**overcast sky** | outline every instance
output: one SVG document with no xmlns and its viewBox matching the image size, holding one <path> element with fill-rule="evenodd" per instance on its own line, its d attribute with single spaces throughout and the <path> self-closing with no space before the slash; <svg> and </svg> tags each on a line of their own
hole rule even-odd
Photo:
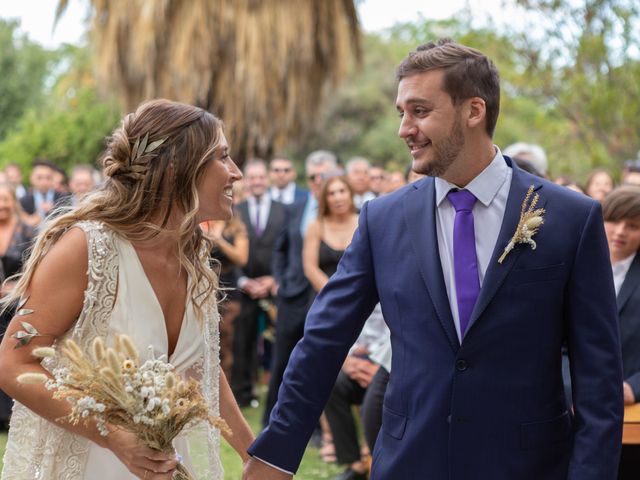
<svg viewBox="0 0 640 480">
<path fill-rule="evenodd" d="M 448 18 L 462 10 L 471 10 L 478 19 L 486 18 L 488 13 L 505 19 L 506 15 L 502 6 L 503 0 L 365 0 L 359 3 L 359 14 L 362 26 L 367 31 L 375 31 L 389 27 L 398 22 L 414 20 L 421 15 L 425 18 L 436 19 Z M 88 0 L 70 0 L 66 12 L 54 31 L 53 24 L 57 0 L 0 0 L 0 18 L 12 17 L 20 19 L 22 30 L 26 32 L 30 38 L 46 46 L 53 47 L 63 43 L 75 43 L 80 39 L 84 31 L 83 21 Z"/>
</svg>

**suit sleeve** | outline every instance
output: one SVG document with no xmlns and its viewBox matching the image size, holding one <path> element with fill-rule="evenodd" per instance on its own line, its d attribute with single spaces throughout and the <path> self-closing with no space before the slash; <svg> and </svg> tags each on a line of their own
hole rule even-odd
<svg viewBox="0 0 640 480">
<path fill-rule="evenodd" d="M 297 470 L 309 439 L 333 387 L 338 374 L 349 349 L 354 342 L 378 300 L 373 268 L 367 221 L 367 210 L 366 205 L 360 214 L 359 225 L 351 244 L 344 254 L 336 273 L 319 294 L 309 312 L 305 324 L 304 336 L 293 351 L 280 388 L 277 403 L 272 412 L 269 424 L 249 449 L 250 454 L 270 464 L 292 472 Z"/>
<path fill-rule="evenodd" d="M 594 203 L 589 214 L 580 238 L 568 286 L 566 307 L 567 337 L 571 371 L 572 389 L 575 413 L 574 443 L 569 470 L 568 480 L 597 480 L 617 478 L 617 472 L 621 445 L 623 414 L 622 367 L 615 295 L 600 205 Z"/>
</svg>

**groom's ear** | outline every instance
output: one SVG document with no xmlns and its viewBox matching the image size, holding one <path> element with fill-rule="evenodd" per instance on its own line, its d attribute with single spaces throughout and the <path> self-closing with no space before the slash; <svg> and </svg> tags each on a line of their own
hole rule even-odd
<svg viewBox="0 0 640 480">
<path fill-rule="evenodd" d="M 464 110 L 466 123 L 469 128 L 473 129 L 479 126 L 483 126 L 486 121 L 486 103 L 481 97 L 473 97 L 466 100 Z"/>
</svg>

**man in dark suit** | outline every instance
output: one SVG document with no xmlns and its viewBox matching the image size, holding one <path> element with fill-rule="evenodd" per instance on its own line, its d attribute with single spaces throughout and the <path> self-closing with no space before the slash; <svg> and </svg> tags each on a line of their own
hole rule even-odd
<svg viewBox="0 0 640 480">
<path fill-rule="evenodd" d="M 620 450 L 623 408 L 622 375 L 614 290 L 600 205 L 593 200 L 522 171 L 494 145 L 492 139 L 499 111 L 499 75 L 493 62 L 476 50 L 445 39 L 418 47 L 399 65 L 397 106 L 401 119 L 399 132 L 413 156 L 413 169 L 430 176 L 363 205 L 358 229 L 335 274 L 317 298 L 308 315 L 303 339 L 293 351 L 269 425 L 248 451 L 253 457 L 245 467 L 245 480 L 289 479 L 298 466 L 307 440 L 328 397 L 343 360 L 377 301 L 392 334 L 392 372 L 384 400 L 383 421 L 373 454 L 371 480 L 485 480 L 602 480 L 616 478 Z M 571 360 L 575 416 L 567 409 L 561 372 L 561 349 L 566 342 Z"/>
<path fill-rule="evenodd" d="M 603 201 L 603 212 L 617 299 L 622 355 L 624 381 L 623 386 L 625 404 L 630 405 L 637 403 L 640 399 L 640 257 L 637 253 L 640 248 L 640 187 L 628 185 L 620 187 L 611 192 Z M 640 476 L 640 445 L 623 445 L 619 476 L 619 480 L 637 480 Z"/>
<path fill-rule="evenodd" d="M 54 178 L 55 166 L 49 161 L 45 159 L 36 159 L 32 164 L 32 169 L 30 177 L 31 188 L 27 192 L 20 200 L 21 206 L 24 211 L 29 217 L 29 224 L 36 226 L 40 223 L 52 212 L 54 208 L 68 203 L 68 196 L 54 190 Z"/>
<path fill-rule="evenodd" d="M 254 388 L 258 366 L 257 347 L 258 328 L 260 317 L 267 315 L 262 303 L 271 298 L 275 291 L 275 282 L 271 272 L 272 253 L 276 239 L 281 230 L 285 215 L 283 205 L 270 199 L 268 192 L 268 177 L 266 163 L 261 160 L 251 160 L 245 165 L 244 176 L 249 192 L 247 199 L 238 205 L 238 212 L 247 229 L 249 238 L 249 258 L 238 281 L 238 287 L 242 290 L 241 311 L 235 321 L 234 352 L 234 363 L 232 369 L 231 387 L 240 406 L 246 406 L 255 401 Z"/>
<path fill-rule="evenodd" d="M 272 199 L 288 206 L 294 202 L 306 200 L 309 191 L 296 185 L 295 181 L 297 176 L 292 161 L 281 155 L 273 158 L 270 163 L 269 171 L 271 183 L 270 194 Z"/>
<path fill-rule="evenodd" d="M 265 426 L 275 403 L 284 372 L 291 353 L 297 342 L 302 338 L 305 318 L 315 296 L 315 292 L 309 283 L 303 271 L 302 254 L 304 235 L 308 226 L 317 216 L 318 200 L 323 180 L 323 176 L 337 169 L 337 158 L 331 151 L 317 150 L 308 155 L 304 165 L 308 183 L 310 189 L 305 198 L 287 206 L 286 220 L 276 243 L 273 255 L 273 274 L 278 285 L 277 296 L 278 314 L 276 324 L 276 337 L 271 369 L 271 375 L 263 419 Z"/>
</svg>

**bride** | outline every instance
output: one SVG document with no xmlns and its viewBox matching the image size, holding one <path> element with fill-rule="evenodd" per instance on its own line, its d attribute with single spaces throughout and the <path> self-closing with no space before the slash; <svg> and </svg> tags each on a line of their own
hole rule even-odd
<svg viewBox="0 0 640 480">
<path fill-rule="evenodd" d="M 219 338 L 216 293 L 218 283 L 206 260 L 211 249 L 197 224 L 206 220 L 228 219 L 232 214 L 232 185 L 243 176 L 229 155 L 220 120 L 200 108 L 165 100 L 154 100 L 141 105 L 135 113 L 127 115 L 109 139 L 102 162 L 107 180 L 100 189 L 86 197 L 80 205 L 45 224 L 13 293 L 2 301 L 6 305 L 24 302 L 9 326 L 0 348 L 0 387 L 15 400 L 1 479 L 121 480 L 125 479 L 170 480 L 178 461 L 174 457 L 145 447 L 132 433 L 111 426 L 108 436 L 101 436 L 95 425 L 73 425 L 61 419 L 69 413 L 69 404 L 56 400 L 43 385 L 20 385 L 15 378 L 23 372 L 50 372 L 56 364 L 38 361 L 31 353 L 32 349 L 72 338 L 86 350 L 97 335 L 111 340 L 118 332 L 131 336 L 140 352 L 166 356 L 182 376 L 198 375 L 212 414 L 223 418 L 234 433 L 226 439 L 245 461 L 253 436 L 234 399 L 219 363 Z M 222 468 L 219 461 L 219 432 L 211 427 L 206 436 L 207 478 L 222 479 Z M 13 335 L 24 328 L 21 322 L 29 322 L 39 333 L 27 344 L 17 347 Z M 191 466 L 186 436 L 177 438 L 174 446 L 186 465 Z"/>
</svg>

